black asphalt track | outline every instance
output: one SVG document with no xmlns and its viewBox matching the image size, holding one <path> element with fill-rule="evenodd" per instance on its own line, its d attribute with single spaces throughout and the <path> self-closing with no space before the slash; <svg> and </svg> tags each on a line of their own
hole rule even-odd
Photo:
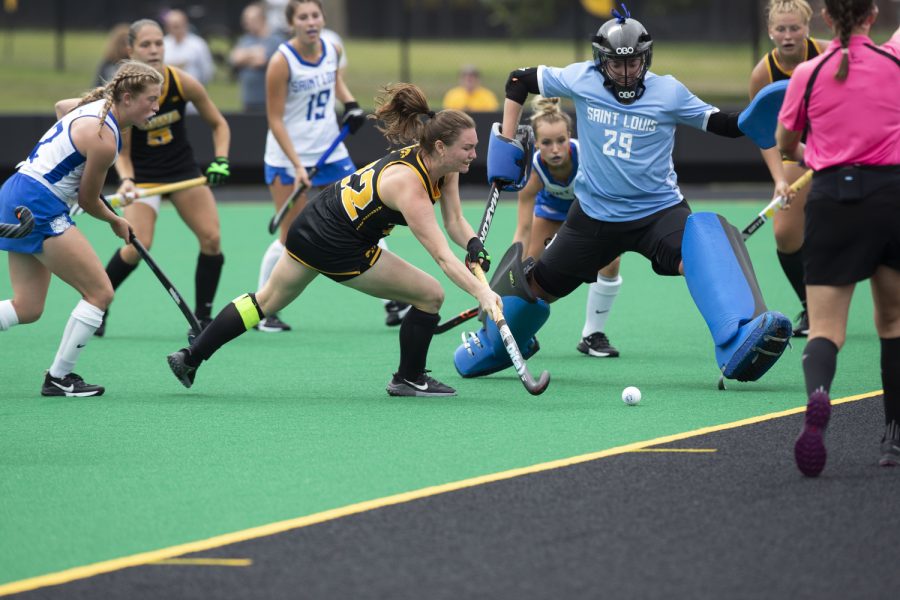
<svg viewBox="0 0 900 600">
<path fill-rule="evenodd" d="M 821 478 L 803 479 L 794 466 L 791 447 L 803 417 L 795 415 L 696 437 L 658 448 L 716 450 L 712 452 L 635 452 L 443 494 L 211 550 L 194 556 L 251 559 L 248 567 L 145 565 L 21 594 L 20 598 L 236 599 L 313 598 L 517 598 L 818 598 L 900 598 L 900 468 L 877 467 L 883 422 L 881 397 L 836 405 L 826 440 L 830 458 Z"/>
</svg>

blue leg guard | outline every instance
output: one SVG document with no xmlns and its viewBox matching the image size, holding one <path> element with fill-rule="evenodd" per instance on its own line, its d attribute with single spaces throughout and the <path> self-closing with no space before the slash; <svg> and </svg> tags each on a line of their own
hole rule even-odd
<svg viewBox="0 0 900 600">
<path fill-rule="evenodd" d="M 739 231 L 720 216 L 712 213 L 694 213 L 687 219 L 682 246 L 682 254 L 686 281 L 694 301 L 707 323 L 715 345 L 717 363 L 725 378 L 747 381 L 756 381 L 776 362 L 787 346 L 791 333 L 791 321 L 781 313 L 767 310 L 747 251 Z"/>
<path fill-rule="evenodd" d="M 462 377 L 467 378 L 488 375 L 512 366 L 512 362 L 505 348 L 496 324 L 487 318 L 485 325 L 477 332 L 466 332 L 462 334 L 464 342 L 455 350 L 454 361 L 457 370 Z M 549 304 L 540 298 L 533 302 L 529 302 L 518 296 L 503 296 L 504 315 L 512 333 L 525 359 L 529 358 L 539 350 L 539 345 L 534 335 L 546 321 L 550 313 Z"/>
</svg>

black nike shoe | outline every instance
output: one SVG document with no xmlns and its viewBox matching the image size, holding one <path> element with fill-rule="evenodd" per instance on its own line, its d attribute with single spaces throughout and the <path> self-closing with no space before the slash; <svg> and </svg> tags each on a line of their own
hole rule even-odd
<svg viewBox="0 0 900 600">
<path fill-rule="evenodd" d="M 82 377 L 73 372 L 66 375 L 60 378 L 53 377 L 47 371 L 41 391 L 42 396 L 84 397 L 97 396 L 103 395 L 105 388 L 101 386 L 85 383 Z"/>
<path fill-rule="evenodd" d="M 395 326 L 400 325 L 404 317 L 410 309 L 410 305 L 409 304 L 396 301 L 390 301 L 385 304 L 385 309 L 386 313 L 385 322 L 386 326 Z"/>
<path fill-rule="evenodd" d="M 167 356 L 167 361 L 169 366 L 176 378 L 187 388 L 191 387 L 195 379 L 197 368 L 187 364 L 185 360 L 189 353 L 189 349 L 182 349 Z"/>
<path fill-rule="evenodd" d="M 253 328 L 259 331 L 269 333 L 277 333 L 289 331 L 293 328 L 290 325 L 282 321 L 276 313 L 264 318 Z"/>
<path fill-rule="evenodd" d="M 595 332 L 585 337 L 578 343 L 576 349 L 586 355 L 596 357 L 619 357 L 619 352 L 616 348 L 612 346 L 607 337 L 603 332 Z"/>
<path fill-rule="evenodd" d="M 797 317 L 797 322 L 793 329 L 792 333 L 793 337 L 807 337 L 808 335 L 810 325 L 809 324 L 808 312 L 805 308 Z"/>
<path fill-rule="evenodd" d="M 879 466 L 888 467 L 900 466 L 900 424 L 893 420 L 891 423 L 886 426 L 884 436 L 882 440 L 881 449 L 882 455 L 879 461 Z"/>
<path fill-rule="evenodd" d="M 393 376 L 386 389 L 389 395 L 393 396 L 416 397 L 433 397 L 456 396 L 456 390 L 453 388 L 442 383 L 427 375 L 429 371 L 425 370 L 419 377 L 414 380 L 403 379 L 396 372 Z"/>
</svg>

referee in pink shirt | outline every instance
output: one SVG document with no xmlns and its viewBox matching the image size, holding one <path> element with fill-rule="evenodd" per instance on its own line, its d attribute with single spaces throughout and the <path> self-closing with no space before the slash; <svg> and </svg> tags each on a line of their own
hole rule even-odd
<svg viewBox="0 0 900 600">
<path fill-rule="evenodd" d="M 900 466 L 900 28 L 886 44 L 877 47 L 867 35 L 879 12 L 873 0 L 826 0 L 822 15 L 837 36 L 821 55 L 795 67 L 779 117 L 777 141 L 784 158 L 801 161 L 816 172 L 805 210 L 804 259 L 810 324 L 809 339 L 802 357 L 808 400 L 803 428 L 794 446 L 797 466 L 805 476 L 816 477 L 824 468 L 827 455 L 823 437 L 832 409 L 828 395 L 836 370 L 837 353 L 845 341 L 849 306 L 856 283 L 870 278 L 875 311 L 875 325 L 881 341 L 881 364 L 886 428 L 882 440 L 880 466 Z M 799 143 L 806 130 L 806 145 Z"/>
</svg>

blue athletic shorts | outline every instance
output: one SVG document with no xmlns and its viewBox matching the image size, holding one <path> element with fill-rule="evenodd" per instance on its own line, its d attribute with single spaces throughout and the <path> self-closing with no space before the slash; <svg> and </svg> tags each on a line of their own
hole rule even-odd
<svg viewBox="0 0 900 600">
<path fill-rule="evenodd" d="M 348 157 L 339 161 L 323 165 L 312 179 L 312 186 L 325 186 L 335 182 L 352 173 L 357 169 L 351 159 Z M 266 163 L 265 166 L 265 183 L 270 186 L 277 176 L 284 185 L 294 185 L 295 179 L 293 168 L 283 167 L 276 167 Z M 305 167 L 309 169 L 312 167 Z"/>
<path fill-rule="evenodd" d="M 563 200 L 549 194 L 542 190 L 535 198 L 534 215 L 551 221 L 562 222 L 564 221 L 572 204 L 573 200 Z"/>
<path fill-rule="evenodd" d="M 15 208 L 19 206 L 27 206 L 34 215 L 34 228 L 30 234 L 20 239 L 0 238 L 0 250 L 11 251 L 26 254 L 34 254 L 42 252 L 43 241 L 47 238 L 60 235 L 74 224 L 69 215 L 69 207 L 54 195 L 45 187 L 27 175 L 15 173 L 0 187 L 0 222 L 14 224 L 18 222 L 15 216 Z"/>
</svg>

